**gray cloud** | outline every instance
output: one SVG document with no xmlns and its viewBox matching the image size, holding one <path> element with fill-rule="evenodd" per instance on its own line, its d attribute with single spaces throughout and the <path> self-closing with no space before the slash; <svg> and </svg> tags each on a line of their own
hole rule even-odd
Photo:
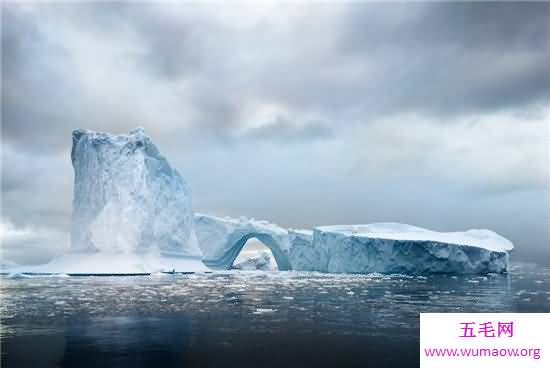
<svg viewBox="0 0 550 368">
<path fill-rule="evenodd" d="M 21 228 L 16 228 L 10 223 L 0 223 L 0 231 L 2 235 L 2 261 L 6 260 L 21 264 L 39 264 L 48 262 L 53 256 L 60 254 L 68 249 L 68 244 L 67 233 L 46 228 L 27 227 Z"/>
<path fill-rule="evenodd" d="M 309 121 L 303 124 L 299 124 L 281 118 L 277 118 L 272 122 L 258 127 L 247 129 L 245 138 L 253 140 L 262 140 L 275 141 L 284 144 L 296 142 L 311 141 L 319 139 L 329 139 L 334 133 L 326 123 L 319 121 Z"/>
<path fill-rule="evenodd" d="M 271 219 L 286 226 L 306 227 L 321 224 L 384 221 L 402 221 L 442 230 L 487 226 L 511 238 L 525 254 L 543 251 L 550 240 L 547 222 L 549 179 L 548 133 L 550 121 L 550 3 L 393 3 L 248 6 L 105 3 L 2 4 L 2 221 L 25 231 L 29 239 L 59 238 L 69 228 L 72 191 L 72 173 L 68 156 L 72 130 L 81 127 L 118 133 L 143 125 L 162 151 L 192 185 L 197 211 Z"/>
</svg>

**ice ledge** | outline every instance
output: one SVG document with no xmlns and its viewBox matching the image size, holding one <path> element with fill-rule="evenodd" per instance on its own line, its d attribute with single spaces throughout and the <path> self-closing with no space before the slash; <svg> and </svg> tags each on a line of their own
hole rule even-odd
<svg viewBox="0 0 550 368">
<path fill-rule="evenodd" d="M 371 238 L 391 240 L 430 241 L 457 245 L 470 246 L 481 248 L 491 251 L 509 251 L 513 249 L 513 243 L 503 237 L 492 231 L 484 229 L 472 229 L 461 232 L 439 232 L 401 223 L 374 223 L 363 225 L 337 225 L 317 227 L 321 232 L 338 234 L 349 237 Z"/>
<path fill-rule="evenodd" d="M 335 273 L 369 273 L 373 272 L 411 274 L 447 273 L 452 274 L 470 274 L 503 273 L 507 271 L 509 263 L 509 252 L 513 247 L 512 243 L 495 233 L 488 230 L 470 230 L 462 232 L 442 233 L 403 224 L 383 224 L 326 226 L 314 228 L 313 241 L 314 246 L 322 251 L 325 261 L 323 271 Z"/>
<path fill-rule="evenodd" d="M 76 275 L 81 274 L 92 274 L 96 275 L 107 274 L 111 275 L 146 274 L 158 272 L 207 272 L 211 270 L 206 267 L 199 257 L 169 257 L 164 255 L 152 254 L 123 254 L 102 252 L 89 254 L 85 253 L 70 253 L 59 256 L 53 259 L 47 264 L 27 266 L 18 266 L 9 268 L 8 271 L 14 273 L 57 273 L 72 274 Z"/>
</svg>

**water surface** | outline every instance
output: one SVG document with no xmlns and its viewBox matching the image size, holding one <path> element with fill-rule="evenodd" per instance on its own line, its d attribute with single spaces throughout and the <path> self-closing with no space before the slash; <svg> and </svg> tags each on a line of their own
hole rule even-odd
<svg viewBox="0 0 550 368">
<path fill-rule="evenodd" d="M 417 367 L 419 363 L 419 312 L 550 312 L 550 268 L 526 263 L 514 263 L 508 275 L 465 276 L 341 275 L 299 272 L 246 272 L 236 271 L 205 274 L 120 277 L 45 277 L 3 276 L 0 280 L 1 301 L 0 305 L 2 356 L 2 367 L 157 367 L 302 367 L 306 366 L 333 367 Z"/>
</svg>

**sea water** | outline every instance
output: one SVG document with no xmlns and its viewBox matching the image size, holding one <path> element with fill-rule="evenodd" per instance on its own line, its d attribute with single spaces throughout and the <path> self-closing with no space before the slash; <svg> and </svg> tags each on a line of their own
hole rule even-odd
<svg viewBox="0 0 550 368">
<path fill-rule="evenodd" d="M 417 367 L 419 363 L 419 312 L 550 312 L 550 267 L 526 263 L 513 263 L 508 274 L 471 275 L 466 276 L 436 275 L 415 276 L 370 274 L 366 275 L 328 274 L 305 272 L 258 272 L 232 271 L 203 274 L 162 274 L 146 276 L 103 277 L 5 275 L 0 278 L 1 355 L 2 367 L 245 367 Z"/>
</svg>

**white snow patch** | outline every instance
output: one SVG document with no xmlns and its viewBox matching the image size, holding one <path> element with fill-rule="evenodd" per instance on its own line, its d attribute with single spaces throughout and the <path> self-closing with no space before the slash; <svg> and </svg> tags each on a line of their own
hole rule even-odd
<svg viewBox="0 0 550 368">
<path fill-rule="evenodd" d="M 507 251 L 513 249 L 513 243 L 503 237 L 492 231 L 484 229 L 472 229 L 460 232 L 439 232 L 401 223 L 375 223 L 364 225 L 335 225 L 318 227 L 318 229 L 324 232 L 328 232 L 337 233 L 348 236 L 395 240 L 433 241 L 443 243 L 471 246 L 482 248 L 492 251 Z"/>
</svg>

